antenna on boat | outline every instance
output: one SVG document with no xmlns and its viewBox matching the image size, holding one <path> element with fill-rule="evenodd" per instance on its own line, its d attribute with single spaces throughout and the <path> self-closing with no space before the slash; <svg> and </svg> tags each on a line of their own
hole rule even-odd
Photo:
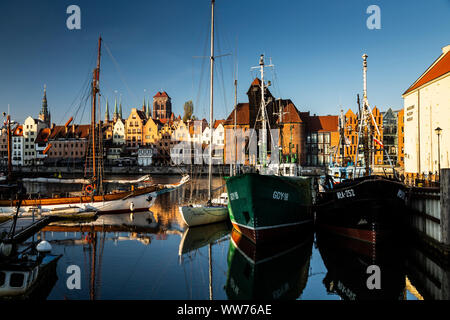
<svg viewBox="0 0 450 320">
<path fill-rule="evenodd" d="M 261 114 L 262 120 L 261 118 L 262 123 L 261 138 L 261 147 L 260 152 L 263 168 L 266 167 L 267 157 L 267 128 L 266 130 L 267 122 L 267 114 L 265 100 L 265 93 L 264 72 L 264 67 L 274 67 L 274 64 L 265 65 L 264 58 L 264 54 L 261 54 L 259 62 L 259 66 L 253 67 L 250 69 L 259 69 L 261 76 Z"/>
<path fill-rule="evenodd" d="M 370 163 L 369 150 L 369 143 L 373 146 L 370 150 L 371 152 L 375 152 L 374 141 L 376 141 L 381 147 L 384 153 L 387 157 L 390 165 L 393 169 L 394 177 L 397 177 L 397 174 L 388 153 L 384 148 L 382 142 L 375 138 L 374 131 L 373 133 L 372 127 L 370 133 L 372 139 L 369 141 L 367 132 L 369 124 L 368 123 L 369 119 L 371 119 L 373 123 L 373 127 L 375 128 L 377 134 L 381 139 L 381 134 L 377 124 L 371 108 L 367 98 L 367 54 L 363 54 L 363 79 L 364 83 L 363 92 L 363 103 L 362 118 L 365 128 L 365 140 L 364 144 L 365 154 L 365 161 Z M 372 158 L 372 168 L 374 165 L 375 153 L 371 154 Z M 368 173 L 369 163 L 366 163 L 366 176 Z M 358 96 L 358 106 L 359 104 L 359 94 Z"/>
</svg>

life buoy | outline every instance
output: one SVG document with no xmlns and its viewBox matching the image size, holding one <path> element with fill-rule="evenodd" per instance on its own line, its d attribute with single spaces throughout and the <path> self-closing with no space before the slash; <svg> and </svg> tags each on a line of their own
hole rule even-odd
<svg viewBox="0 0 450 320">
<path fill-rule="evenodd" d="M 92 185 L 88 185 L 85 187 L 85 191 L 88 193 L 92 193 L 93 191 L 94 190 Z"/>
</svg>

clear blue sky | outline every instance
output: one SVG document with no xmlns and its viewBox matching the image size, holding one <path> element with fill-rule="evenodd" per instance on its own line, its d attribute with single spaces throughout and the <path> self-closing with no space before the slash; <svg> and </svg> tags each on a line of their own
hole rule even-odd
<svg viewBox="0 0 450 320">
<path fill-rule="evenodd" d="M 236 61 L 238 68 L 238 101 L 247 102 L 246 92 L 254 76 L 250 68 L 258 64 L 259 55 L 264 52 L 275 65 L 275 74 L 270 70 L 267 75 L 275 81 L 271 92 L 277 97 L 292 99 L 299 110 L 319 114 L 338 114 L 340 106 L 356 109 L 355 95 L 362 92 L 362 53 L 368 53 L 368 101 L 383 110 L 391 106 L 397 109 L 403 106 L 401 95 L 439 55 L 443 46 L 450 44 L 450 0 L 414 1 L 347 0 L 343 1 L 239 0 L 216 0 L 216 54 L 234 54 L 218 60 L 215 86 L 215 118 L 225 118 L 231 110 L 234 101 L 233 70 Z M 40 109 L 44 82 L 47 86 L 48 103 L 54 123 L 63 123 L 75 113 L 81 102 L 80 92 L 94 67 L 98 35 L 101 34 L 117 63 L 103 50 L 101 72 L 102 108 L 107 97 L 112 111 L 114 96 L 122 95 L 125 117 L 132 107 L 141 106 L 145 94 L 147 99 L 162 89 L 171 95 L 175 114 L 182 114 L 184 101 L 194 100 L 195 116 L 208 118 L 208 60 L 193 57 L 209 55 L 210 0 L 134 1 L 115 0 L 105 1 L 74 1 L 56 0 L 26 1 L 0 1 L 0 111 L 5 111 L 10 103 L 12 118 L 22 121 L 29 115 L 36 117 Z M 81 30 L 68 30 L 66 26 L 66 9 L 71 3 L 81 7 Z M 367 7 L 376 3 L 381 9 L 381 30 L 370 30 L 366 27 Z M 77 112 L 78 122 L 88 122 L 88 104 L 84 113 Z"/>
</svg>

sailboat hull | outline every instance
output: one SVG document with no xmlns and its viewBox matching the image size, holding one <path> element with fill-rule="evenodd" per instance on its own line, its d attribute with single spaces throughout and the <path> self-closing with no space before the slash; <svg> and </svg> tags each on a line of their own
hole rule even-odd
<svg viewBox="0 0 450 320">
<path fill-rule="evenodd" d="M 23 200 L 19 212 L 21 216 L 26 216 L 35 214 L 52 215 L 58 215 L 62 213 L 66 213 L 78 214 L 92 211 L 101 214 L 124 213 L 132 211 L 141 211 L 148 210 L 155 201 L 157 194 L 155 187 L 147 187 L 133 191 L 101 196 L 85 197 L 87 196 L 77 197 L 37 199 L 33 199 Z M 15 214 L 18 200 L 2 200 L 0 203 L 0 214 Z"/>
<path fill-rule="evenodd" d="M 232 177 L 227 180 L 227 189 L 228 193 L 230 218 L 234 228 L 255 243 L 277 240 L 297 232 L 302 232 L 312 227 L 313 221 L 311 206 L 312 200 L 310 179 L 301 177 L 284 177 L 249 173 Z"/>
<path fill-rule="evenodd" d="M 178 207 L 183 220 L 189 227 L 202 225 L 214 223 L 227 220 L 228 218 L 228 208 L 223 205 L 217 205 L 213 206 L 184 206 Z"/>
</svg>

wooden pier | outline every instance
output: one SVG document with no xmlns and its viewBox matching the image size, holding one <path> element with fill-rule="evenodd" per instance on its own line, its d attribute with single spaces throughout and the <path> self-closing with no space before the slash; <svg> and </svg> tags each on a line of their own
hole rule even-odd
<svg viewBox="0 0 450 320">
<path fill-rule="evenodd" d="M 27 239 L 44 227 L 50 223 L 55 220 L 55 217 L 47 216 L 36 219 L 29 217 L 22 218 L 18 218 L 16 223 L 15 230 L 13 237 L 7 241 L 11 243 L 19 243 Z M 4 241 L 9 234 L 14 222 L 14 218 L 0 224 L 0 240 Z"/>
</svg>

